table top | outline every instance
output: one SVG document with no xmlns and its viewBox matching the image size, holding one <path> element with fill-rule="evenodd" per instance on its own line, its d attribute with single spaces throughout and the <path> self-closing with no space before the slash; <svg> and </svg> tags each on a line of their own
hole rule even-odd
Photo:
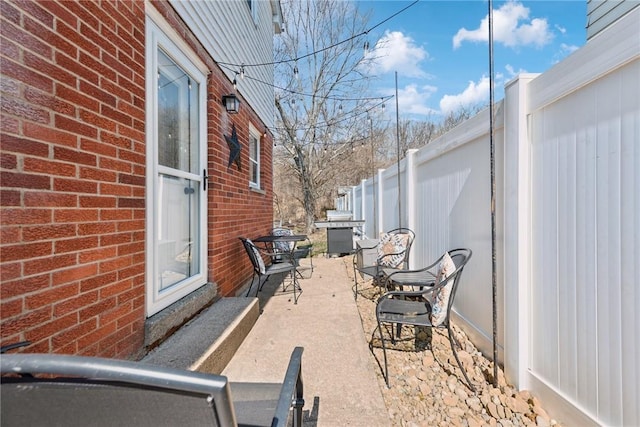
<svg viewBox="0 0 640 427">
<path fill-rule="evenodd" d="M 269 235 L 265 236 L 261 236 L 253 240 L 253 242 L 265 243 L 280 242 L 294 242 L 306 240 L 308 238 L 307 235 L 290 235 L 278 236 Z"/>
</svg>

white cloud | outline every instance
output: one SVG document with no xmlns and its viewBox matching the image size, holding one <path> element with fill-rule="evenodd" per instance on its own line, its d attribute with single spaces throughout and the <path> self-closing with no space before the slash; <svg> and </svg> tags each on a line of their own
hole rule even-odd
<svg viewBox="0 0 640 427">
<path fill-rule="evenodd" d="M 569 45 L 565 43 L 561 43 L 559 49 L 559 51 L 554 54 L 553 62 L 555 63 L 559 62 L 563 59 L 571 54 L 575 51 L 579 49 L 579 46 L 573 45 Z"/>
<path fill-rule="evenodd" d="M 553 39 L 553 34 L 550 29 L 547 20 L 538 18 L 530 19 L 529 14 L 530 10 L 520 3 L 513 1 L 509 1 L 493 12 L 493 34 L 494 42 L 503 44 L 508 47 L 531 46 L 541 47 L 549 43 Z M 460 29 L 453 39 L 453 44 L 455 50 L 465 41 L 480 42 L 488 41 L 488 16 L 481 20 L 480 26 L 474 30 Z"/>
<path fill-rule="evenodd" d="M 512 65 L 509 64 L 505 65 L 505 68 L 510 79 L 511 78 L 517 76 L 518 74 L 527 73 L 527 71 L 526 70 L 521 68 L 517 70 L 516 71 Z"/>
<path fill-rule="evenodd" d="M 445 115 L 458 109 L 470 106 L 475 106 L 489 99 L 489 77 L 483 76 L 478 83 L 470 81 L 467 87 L 462 93 L 455 95 L 444 95 L 440 101 L 440 107 L 441 113 Z"/>
<path fill-rule="evenodd" d="M 437 90 L 436 86 L 426 85 L 419 86 L 416 84 L 410 84 L 398 89 L 398 106 L 399 110 L 402 115 L 427 115 L 437 112 L 428 106 L 428 102 L 431 97 Z M 385 91 L 385 95 L 395 95 L 395 89 Z M 395 108 L 392 109 L 395 113 Z"/>
<path fill-rule="evenodd" d="M 412 38 L 398 31 L 386 31 L 384 36 L 377 42 L 374 50 L 367 53 L 367 57 L 371 58 L 373 62 L 370 71 L 386 73 L 392 71 L 396 71 L 404 76 L 408 77 L 423 78 L 428 77 L 427 73 L 420 68 L 420 63 L 429 57 L 428 53 L 424 48 L 417 46 Z"/>
</svg>

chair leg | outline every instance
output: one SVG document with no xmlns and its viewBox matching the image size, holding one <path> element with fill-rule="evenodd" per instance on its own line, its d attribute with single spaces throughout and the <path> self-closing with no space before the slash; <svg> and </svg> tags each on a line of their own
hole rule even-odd
<svg viewBox="0 0 640 427">
<path fill-rule="evenodd" d="M 270 275 L 267 275 L 266 278 L 258 288 L 258 291 L 261 291 L 263 287 L 269 279 L 270 277 Z M 258 281 L 260 284 L 260 277 Z M 257 291 L 256 294 L 257 296 Z"/>
<path fill-rule="evenodd" d="M 381 342 L 383 350 L 384 366 L 384 378 L 388 389 L 389 387 L 390 389 L 390 384 L 388 370 L 388 364 L 387 359 L 386 350 L 383 333 L 382 330 L 382 325 L 379 319 L 380 318 L 377 318 L 378 328 L 380 334 Z"/>
<path fill-rule="evenodd" d="M 355 283 L 354 288 L 354 299 L 357 300 L 358 294 L 358 286 L 357 271 L 355 265 L 355 263 L 353 267 L 354 275 L 354 279 Z"/>
<path fill-rule="evenodd" d="M 456 346 L 456 342 L 459 345 L 456 338 L 453 336 L 452 331 L 450 325 L 448 325 L 448 334 L 451 347 L 458 365 L 463 374 L 464 377 L 471 390 L 475 393 L 475 388 L 471 382 L 457 354 Z"/>
<path fill-rule="evenodd" d="M 254 272 L 252 276 L 251 282 L 246 294 L 246 297 L 248 297 L 250 293 L 251 289 L 253 285 L 254 279 L 256 275 L 255 272 Z"/>
</svg>

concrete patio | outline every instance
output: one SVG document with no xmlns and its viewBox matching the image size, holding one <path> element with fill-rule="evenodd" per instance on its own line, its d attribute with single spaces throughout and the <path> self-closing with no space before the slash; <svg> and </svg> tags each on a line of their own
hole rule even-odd
<svg viewBox="0 0 640 427">
<path fill-rule="evenodd" d="M 304 426 L 389 426 L 390 422 L 375 371 L 378 367 L 373 364 L 349 279 L 342 259 L 318 257 L 313 260 L 315 269 L 311 278 L 300 280 L 303 292 L 295 305 L 290 286 L 285 293 L 277 280 L 268 283 L 259 294 L 261 314 L 244 341 L 222 373 L 232 381 L 261 381 L 270 382 L 281 381 L 284 376 L 288 360 L 295 346 L 304 346 L 302 369 L 305 395 Z"/>
</svg>

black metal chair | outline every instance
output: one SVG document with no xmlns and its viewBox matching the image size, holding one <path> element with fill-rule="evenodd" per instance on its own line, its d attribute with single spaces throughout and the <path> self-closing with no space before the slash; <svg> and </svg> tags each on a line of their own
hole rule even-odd
<svg viewBox="0 0 640 427">
<path fill-rule="evenodd" d="M 252 264 L 253 268 L 253 275 L 246 296 L 249 296 L 255 277 L 258 277 L 258 285 L 256 291 L 256 297 L 262 289 L 264 285 L 272 275 L 286 273 L 291 273 L 293 285 L 294 301 L 297 304 L 298 297 L 297 292 L 301 292 L 301 288 L 298 286 L 296 274 L 296 265 L 290 260 L 283 260 L 276 263 L 272 262 L 268 267 L 264 262 L 263 255 L 270 258 L 278 254 L 257 246 L 248 238 L 240 238 Z M 286 288 L 283 280 L 283 292 Z M 266 278 L 262 282 L 262 277 Z"/>
<path fill-rule="evenodd" d="M 274 242 L 273 247 L 274 251 L 277 255 L 272 257 L 272 262 L 281 262 L 289 259 L 289 256 L 292 255 L 293 260 L 296 265 L 296 272 L 301 279 L 305 277 L 302 273 L 303 270 L 313 273 L 313 252 L 312 254 L 313 245 L 308 237 L 305 241 L 299 243 L 297 242 Z M 277 227 L 271 230 L 271 235 L 276 236 L 290 236 L 294 235 L 293 230 L 283 227 Z M 300 260 L 309 258 L 309 265 L 302 265 Z"/>
<path fill-rule="evenodd" d="M 167 368 L 130 361 L 76 356 L 45 354 L 3 354 L 0 361 L 2 375 L 0 396 L 2 409 L 0 420 L 1 426 L 146 426 L 150 427 L 173 426 L 287 426 L 292 413 L 294 426 L 302 427 L 303 389 L 301 369 L 302 346 L 293 350 L 283 383 L 230 383 L 224 376 Z"/>
<path fill-rule="evenodd" d="M 362 259 L 360 252 L 364 250 L 363 248 L 357 248 L 353 259 L 354 279 L 354 296 L 357 300 L 358 292 L 358 273 L 364 279 L 365 275 L 372 277 L 374 285 L 380 286 L 384 284 L 384 270 L 391 271 L 404 269 L 408 269 L 409 258 L 411 247 L 415 238 L 415 233 L 411 230 L 407 228 L 397 228 L 381 235 L 378 243 L 375 248 L 377 253 L 376 261 L 374 265 L 358 265 L 358 259 Z"/>
<path fill-rule="evenodd" d="M 456 249 L 447 252 L 434 263 L 422 269 L 392 272 L 385 279 L 389 287 L 395 289 L 386 293 L 379 298 L 376 305 L 376 314 L 384 358 L 384 373 L 386 384 L 389 388 L 389 376 L 383 324 L 391 324 L 390 332 L 392 344 L 396 342 L 393 325 L 397 326 L 397 334 L 399 339 L 402 325 L 411 325 L 415 327 L 446 328 L 448 332 L 449 341 L 456 360 L 471 390 L 475 390 L 467 374 L 460 361 L 455 346 L 461 347 L 452 332 L 450 320 L 451 311 L 463 269 L 471 257 L 472 253 L 471 249 Z M 430 272 L 437 268 L 435 275 Z"/>
</svg>

